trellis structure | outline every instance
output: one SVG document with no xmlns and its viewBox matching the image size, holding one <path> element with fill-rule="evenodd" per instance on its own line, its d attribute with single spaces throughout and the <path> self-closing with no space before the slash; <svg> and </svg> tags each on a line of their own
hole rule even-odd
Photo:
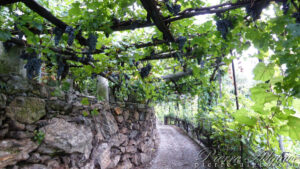
<svg viewBox="0 0 300 169">
<path fill-rule="evenodd" d="M 126 21 L 122 21 L 114 22 L 110 27 L 112 31 L 116 31 L 131 30 L 139 28 L 143 28 L 152 26 L 156 26 L 164 35 L 162 40 L 145 43 L 138 43 L 125 46 L 122 48 L 125 50 L 132 47 L 137 48 L 143 48 L 176 42 L 177 38 L 172 34 L 169 28 L 170 23 L 183 19 L 193 17 L 199 15 L 222 13 L 228 11 L 248 6 L 252 6 L 256 3 L 263 3 L 267 0 L 248 0 L 238 1 L 234 3 L 228 2 L 208 7 L 190 8 L 185 9 L 174 15 L 165 17 L 163 17 L 159 8 L 158 1 L 154 0 L 141 0 L 142 5 L 147 12 L 147 20 L 140 20 L 130 19 Z M 42 17 L 46 19 L 51 23 L 62 30 L 65 30 L 69 25 L 55 16 L 44 7 L 42 6 L 34 0 L 1 0 L 0 5 L 1 6 L 17 3 L 22 3 Z M 79 52 L 67 47 L 65 49 L 50 47 L 49 49 L 56 53 L 64 55 L 64 59 L 67 60 L 79 62 L 85 65 L 90 65 L 94 67 L 93 62 L 97 62 L 98 60 L 77 57 L 79 55 L 86 54 L 86 51 Z M 142 61 L 175 58 L 177 50 L 166 53 L 153 54 L 140 60 Z M 176 79 L 187 76 L 192 75 L 192 73 L 189 69 L 185 69 L 185 72 L 180 72 L 173 75 L 168 75 L 161 77 L 168 79 L 172 78 Z M 83 37 L 81 32 L 86 30 L 80 30 L 78 34 L 76 34 L 76 38 L 79 44 L 83 46 L 83 47 L 87 45 L 87 39 Z M 15 38 L 11 38 L 8 42 L 12 42 L 16 44 L 31 47 L 26 41 Z M 52 33 L 50 29 L 43 32 L 33 28 L 29 28 L 29 30 L 36 34 Z M 97 49 L 91 53 L 96 54 L 105 53 L 106 49 L 110 48 L 106 46 L 102 46 L 101 49 Z M 113 82 L 113 78 L 109 77 L 104 72 L 99 75 L 101 75 Z M 214 73 L 220 66 L 225 64 L 216 63 Z M 292 0 L 292 4 L 298 9 L 298 8 L 294 1 Z M 205 33 L 200 35 L 193 35 L 196 36 L 205 36 Z M 16 34 L 19 32 L 12 32 L 12 34 Z M 191 56 L 190 58 L 195 58 L 195 56 Z M 211 78 L 214 79 L 214 74 Z M 100 28 L 98 31 L 102 31 Z"/>
</svg>

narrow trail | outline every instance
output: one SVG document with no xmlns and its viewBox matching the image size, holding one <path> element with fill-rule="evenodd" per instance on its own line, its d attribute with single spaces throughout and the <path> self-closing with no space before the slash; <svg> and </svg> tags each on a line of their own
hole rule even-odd
<svg viewBox="0 0 300 169">
<path fill-rule="evenodd" d="M 157 127 L 159 132 L 160 142 L 158 149 L 157 155 L 156 156 L 151 163 L 149 169 L 196 169 L 194 168 L 200 169 L 204 169 L 204 167 L 200 167 L 204 164 L 201 164 L 202 159 L 199 159 L 198 155 L 201 151 L 201 148 L 190 138 L 179 128 L 175 126 L 165 125 L 158 125 Z M 198 167 L 196 163 L 200 164 Z"/>
</svg>

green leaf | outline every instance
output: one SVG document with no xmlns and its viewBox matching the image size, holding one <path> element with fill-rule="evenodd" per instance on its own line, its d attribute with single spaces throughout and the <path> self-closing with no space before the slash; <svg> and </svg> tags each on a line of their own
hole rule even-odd
<svg viewBox="0 0 300 169">
<path fill-rule="evenodd" d="M 285 126 L 280 127 L 279 132 L 278 132 L 280 135 L 289 136 L 289 126 L 287 125 L 283 125 Z"/>
<path fill-rule="evenodd" d="M 260 62 L 261 63 L 258 63 L 253 71 L 254 75 L 255 75 L 254 79 L 257 80 L 265 81 L 270 80 L 273 76 L 275 71 L 274 69 L 274 65 L 275 64 L 271 63 L 266 66 L 264 63 Z"/>
<path fill-rule="evenodd" d="M 84 112 L 82 113 L 84 117 L 86 117 L 90 114 L 86 111 L 82 111 Z"/>
<path fill-rule="evenodd" d="M 289 126 L 289 134 L 292 139 L 295 139 L 300 140 L 300 118 L 299 118 L 295 116 L 289 116 L 287 125 Z"/>
<path fill-rule="evenodd" d="M 11 37 L 11 36 L 10 32 L 7 32 L 0 30 L 0 41 L 6 41 L 10 39 Z"/>
<path fill-rule="evenodd" d="M 94 116 L 98 115 L 99 114 L 99 110 L 98 112 L 95 108 L 93 111 L 92 109 L 91 115 Z"/>
<path fill-rule="evenodd" d="M 89 101 L 88 98 L 83 98 L 81 101 L 82 104 L 88 106 L 89 105 Z"/>
<path fill-rule="evenodd" d="M 256 112 L 263 115 L 267 115 L 271 113 L 272 112 L 264 110 L 264 106 L 261 104 L 254 104 L 251 108 Z"/>
<path fill-rule="evenodd" d="M 238 123 L 243 124 L 249 126 L 254 126 L 256 124 L 257 120 L 256 116 L 255 118 L 255 113 L 252 113 L 243 108 L 241 109 L 236 111 L 233 115 L 233 116 Z"/>
<path fill-rule="evenodd" d="M 271 102 L 278 99 L 278 96 L 277 96 L 270 92 L 268 92 L 268 85 L 264 83 L 260 84 L 258 84 L 254 87 L 250 89 L 251 95 L 252 100 L 258 104 L 264 105 L 266 103 Z"/>
<path fill-rule="evenodd" d="M 73 15 L 80 15 L 81 13 L 80 7 L 80 3 L 78 2 L 72 4 L 72 8 L 69 10 L 69 14 L 72 16 Z"/>
<path fill-rule="evenodd" d="M 298 23 L 294 24 L 289 24 L 287 25 L 287 29 L 289 29 L 292 33 L 293 36 L 296 37 L 300 36 L 300 24 L 296 24 Z"/>
<path fill-rule="evenodd" d="M 294 99 L 293 102 L 293 106 L 295 110 L 299 113 L 300 113 L 300 99 Z"/>
</svg>

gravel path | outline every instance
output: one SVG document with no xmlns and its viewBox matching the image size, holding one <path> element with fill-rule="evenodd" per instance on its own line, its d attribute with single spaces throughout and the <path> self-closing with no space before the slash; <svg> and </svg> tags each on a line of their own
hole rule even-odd
<svg viewBox="0 0 300 169">
<path fill-rule="evenodd" d="M 196 169 L 194 168 L 201 169 L 205 169 L 202 167 L 195 167 L 195 163 L 199 163 L 200 161 L 198 155 L 201 149 L 196 143 L 192 140 L 179 128 L 175 126 L 165 125 L 158 125 L 157 127 L 159 132 L 160 142 L 156 156 L 150 164 L 152 166 L 148 169 Z"/>
</svg>

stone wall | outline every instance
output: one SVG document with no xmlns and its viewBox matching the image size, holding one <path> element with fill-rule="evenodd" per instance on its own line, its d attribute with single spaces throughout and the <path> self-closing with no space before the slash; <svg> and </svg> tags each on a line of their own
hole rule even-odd
<svg viewBox="0 0 300 169">
<path fill-rule="evenodd" d="M 77 92 L 69 93 L 59 92 L 54 88 L 27 81 L 20 76 L 14 75 L 0 75 L 0 168 L 26 169 L 63 168 L 80 168 L 91 169 L 95 168 L 102 169 L 110 168 L 117 169 L 130 169 L 147 164 L 152 159 L 157 143 L 156 119 L 154 113 L 154 109 L 141 104 L 128 103 L 116 104 L 109 104 L 106 102 L 98 102 L 97 99 L 91 96 L 84 96 Z M 87 105 L 82 104 L 83 97 L 88 101 Z"/>
</svg>

